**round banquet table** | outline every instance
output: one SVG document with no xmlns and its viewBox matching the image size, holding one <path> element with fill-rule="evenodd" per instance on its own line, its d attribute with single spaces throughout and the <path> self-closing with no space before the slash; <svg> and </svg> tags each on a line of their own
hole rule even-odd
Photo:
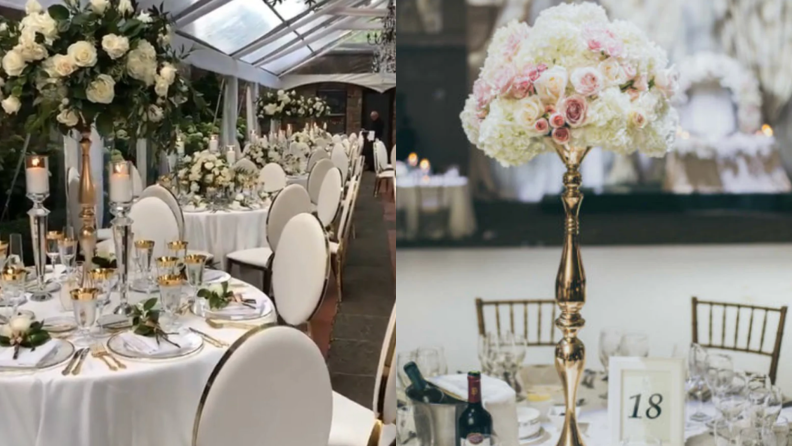
<svg viewBox="0 0 792 446">
<path fill-rule="evenodd" d="M 0 371 L 0 444 L 12 446 L 190 446 L 194 418 L 205 385 L 212 371 L 226 350 L 204 342 L 203 348 L 196 354 L 185 358 L 152 362 L 140 362 L 120 358 L 127 368 L 112 372 L 101 360 L 88 355 L 78 376 L 63 376 L 61 372 L 65 364 L 48 370 L 25 374 Z M 244 330 L 228 328 L 212 330 L 203 319 L 189 313 L 181 318 L 182 325 L 196 328 L 217 339 L 232 343 L 244 334 Z M 35 312 L 38 319 L 64 314 L 57 293 L 54 298 L 42 303 L 28 302 L 19 308 Z M 231 286 L 247 297 L 268 297 L 248 284 L 232 279 Z M 275 310 L 271 312 L 255 323 L 277 322 Z M 133 303 L 146 298 L 145 294 L 133 293 L 129 300 Z M 106 313 L 117 305 L 117 296 L 113 296 Z"/>
<path fill-rule="evenodd" d="M 189 244 L 189 249 L 203 251 L 211 253 L 221 269 L 225 269 L 227 254 L 239 250 L 269 246 L 266 240 L 266 222 L 269 206 L 262 209 L 252 210 L 223 210 L 215 212 L 208 211 L 194 212 L 183 212 L 185 227 L 185 237 Z"/>
<path fill-rule="evenodd" d="M 420 233 L 420 216 L 423 209 L 442 207 L 448 208 L 448 234 L 452 239 L 457 239 L 472 235 L 476 229 L 476 223 L 469 190 L 467 177 L 437 175 L 424 180 L 411 175 L 396 178 L 396 209 L 405 213 L 405 238 L 414 240 Z"/>
</svg>

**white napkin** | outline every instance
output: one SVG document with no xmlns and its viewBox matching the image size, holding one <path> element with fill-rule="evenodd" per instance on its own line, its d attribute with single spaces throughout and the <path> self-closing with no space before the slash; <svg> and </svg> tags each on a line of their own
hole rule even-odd
<svg viewBox="0 0 792 446">
<path fill-rule="evenodd" d="M 149 356 L 155 356 L 167 354 L 171 352 L 179 350 L 176 346 L 164 340 L 160 340 L 158 345 L 156 338 L 143 336 L 130 332 L 122 332 L 119 336 L 124 343 L 129 349 L 141 354 Z M 180 340 L 174 335 L 169 337 L 170 340 L 178 344 Z"/>
<path fill-rule="evenodd" d="M 0 349 L 0 366 L 11 367 L 33 367 L 35 366 L 58 346 L 59 342 L 55 340 L 51 340 L 43 345 L 38 347 L 33 351 L 27 348 L 21 348 L 18 358 L 15 361 L 13 358 L 14 348 L 6 348 Z"/>
<path fill-rule="evenodd" d="M 246 296 L 246 292 L 241 292 L 242 298 L 252 299 L 256 299 L 256 311 L 247 306 L 236 303 L 232 303 L 222 309 L 213 310 L 209 310 L 212 314 L 221 315 L 232 318 L 236 316 L 238 317 L 249 316 L 253 312 L 259 313 L 261 315 L 267 314 L 269 311 L 270 301 L 260 296 Z"/>
</svg>

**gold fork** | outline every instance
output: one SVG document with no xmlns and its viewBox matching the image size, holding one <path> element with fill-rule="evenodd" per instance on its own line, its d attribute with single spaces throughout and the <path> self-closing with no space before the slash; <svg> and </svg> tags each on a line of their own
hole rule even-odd
<svg viewBox="0 0 792 446">
<path fill-rule="evenodd" d="M 103 344 L 96 344 L 96 354 L 104 358 L 109 358 L 113 360 L 120 369 L 126 369 L 126 365 L 119 360 L 113 355 L 109 353 L 106 349 Z"/>
<path fill-rule="evenodd" d="M 105 356 L 101 352 L 102 347 L 98 344 L 91 345 L 91 355 L 96 358 L 101 359 L 111 371 L 118 371 L 117 367 L 109 362 Z"/>
<path fill-rule="evenodd" d="M 216 329 L 225 328 L 235 328 L 239 329 L 248 330 L 258 328 L 258 325 L 238 322 L 228 321 L 219 321 L 210 319 L 206 319 L 207 324 L 211 327 Z"/>
</svg>

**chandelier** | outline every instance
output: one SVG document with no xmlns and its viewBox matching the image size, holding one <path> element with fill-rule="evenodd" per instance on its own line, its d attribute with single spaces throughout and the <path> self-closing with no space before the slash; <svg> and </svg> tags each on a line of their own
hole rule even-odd
<svg viewBox="0 0 792 446">
<path fill-rule="evenodd" d="M 369 44 L 375 47 L 374 54 L 372 61 L 372 71 L 376 73 L 396 73 L 396 13 L 395 0 L 389 0 L 387 8 L 387 16 L 382 20 L 383 26 L 382 30 L 376 33 L 368 33 L 366 37 Z"/>
</svg>

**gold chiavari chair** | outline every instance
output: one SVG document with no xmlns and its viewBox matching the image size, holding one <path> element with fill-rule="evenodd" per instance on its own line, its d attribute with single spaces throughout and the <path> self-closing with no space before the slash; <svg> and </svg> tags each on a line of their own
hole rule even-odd
<svg viewBox="0 0 792 446">
<path fill-rule="evenodd" d="M 771 358 L 769 373 L 770 380 L 775 384 L 787 310 L 787 305 L 777 308 L 724 302 L 704 301 L 692 296 L 692 341 L 708 349 L 728 350 L 737 352 L 767 356 Z M 765 350 L 769 319 L 774 313 L 778 314 L 774 340 L 768 342 L 772 342 L 772 351 Z M 708 334 L 706 342 L 699 335 L 699 319 L 700 313 L 707 318 Z M 754 320 L 761 324 L 757 348 L 756 343 Z M 720 318 L 720 337 L 715 331 L 715 325 Z M 715 315 L 716 307 L 721 309 L 721 315 Z M 745 343 L 740 342 L 741 335 L 746 336 Z"/>
<path fill-rule="evenodd" d="M 480 298 L 475 299 L 479 334 L 483 335 L 487 333 L 485 321 L 485 307 L 494 307 L 496 332 L 501 332 L 502 326 L 502 309 L 508 309 L 508 327 L 511 333 L 520 334 L 519 326 L 515 324 L 515 320 L 522 316 L 523 325 L 522 332 L 528 346 L 556 346 L 554 323 L 556 316 L 557 306 L 555 300 L 508 300 L 486 301 Z M 550 317 L 549 321 L 543 318 L 543 311 L 545 315 L 550 312 Z M 536 339 L 531 338 L 535 331 Z M 517 315 L 515 318 L 515 306 Z M 530 319 L 529 315 L 534 315 Z"/>
</svg>

